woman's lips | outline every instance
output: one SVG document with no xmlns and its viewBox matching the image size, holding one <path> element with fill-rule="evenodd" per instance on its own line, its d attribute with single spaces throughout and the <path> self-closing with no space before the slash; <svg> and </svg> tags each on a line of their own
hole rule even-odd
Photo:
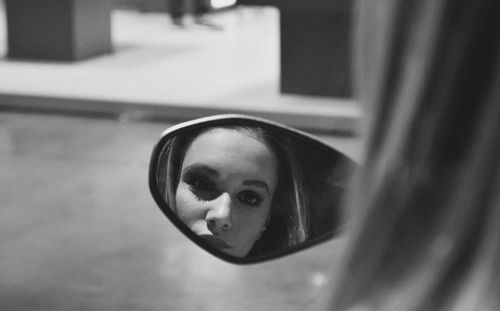
<svg viewBox="0 0 500 311">
<path fill-rule="evenodd" d="M 227 242 L 222 239 L 216 237 L 212 235 L 200 235 L 201 238 L 208 243 L 213 246 L 219 249 L 226 249 L 232 247 Z"/>
</svg>

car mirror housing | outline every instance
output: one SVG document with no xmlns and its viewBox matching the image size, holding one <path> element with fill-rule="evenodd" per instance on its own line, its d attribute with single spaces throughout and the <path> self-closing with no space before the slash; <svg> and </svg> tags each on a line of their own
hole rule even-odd
<svg viewBox="0 0 500 311">
<path fill-rule="evenodd" d="M 163 132 L 152 153 L 149 169 L 149 187 L 154 200 L 165 215 L 184 235 L 196 244 L 220 259 L 237 264 L 257 263 L 291 254 L 326 241 L 342 232 L 344 215 L 343 204 L 346 191 L 357 166 L 350 158 L 307 133 L 269 120 L 243 115 L 218 115 L 185 122 L 171 127 Z"/>
</svg>

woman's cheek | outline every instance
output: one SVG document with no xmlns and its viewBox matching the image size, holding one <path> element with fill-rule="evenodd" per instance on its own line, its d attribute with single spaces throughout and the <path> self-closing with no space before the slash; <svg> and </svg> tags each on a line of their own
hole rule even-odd
<svg viewBox="0 0 500 311">
<path fill-rule="evenodd" d="M 202 207 L 200 202 L 195 199 L 192 193 L 185 185 L 181 185 L 178 189 L 176 196 L 176 205 L 177 213 L 180 218 L 186 222 L 190 222 L 197 219 L 193 218 L 199 218 L 203 211 Z"/>
<path fill-rule="evenodd" d="M 255 240 L 257 236 L 259 236 L 267 221 L 269 213 L 269 208 L 264 207 L 254 210 L 247 210 L 243 213 L 234 213 L 235 223 L 235 227 L 243 228 L 245 232 L 245 236 L 250 240 Z"/>
</svg>

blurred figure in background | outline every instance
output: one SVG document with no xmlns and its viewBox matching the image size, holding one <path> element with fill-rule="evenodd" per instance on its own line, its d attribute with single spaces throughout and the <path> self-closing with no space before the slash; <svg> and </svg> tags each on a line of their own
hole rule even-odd
<svg viewBox="0 0 500 311">
<path fill-rule="evenodd" d="M 178 27 L 185 27 L 184 15 L 188 9 L 192 7 L 192 12 L 194 19 L 195 24 L 206 26 L 215 29 L 223 29 L 220 25 L 215 24 L 206 17 L 206 15 L 211 9 L 210 0 L 193 0 L 189 1 L 183 0 L 167 0 L 167 5 L 172 24 Z"/>
</svg>

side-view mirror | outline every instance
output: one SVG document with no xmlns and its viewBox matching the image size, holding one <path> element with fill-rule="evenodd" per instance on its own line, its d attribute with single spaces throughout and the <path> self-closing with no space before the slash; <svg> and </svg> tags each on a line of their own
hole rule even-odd
<svg viewBox="0 0 500 311">
<path fill-rule="evenodd" d="M 150 162 L 149 185 L 153 197 L 162 211 L 180 231 L 202 248 L 223 260 L 239 264 L 260 262 L 296 252 L 330 239 L 339 233 L 342 227 L 344 194 L 356 167 L 355 163 L 343 154 L 308 134 L 281 124 L 267 120 L 243 115 L 219 115 L 194 120 L 173 126 L 165 131 L 154 148 Z"/>
</svg>

